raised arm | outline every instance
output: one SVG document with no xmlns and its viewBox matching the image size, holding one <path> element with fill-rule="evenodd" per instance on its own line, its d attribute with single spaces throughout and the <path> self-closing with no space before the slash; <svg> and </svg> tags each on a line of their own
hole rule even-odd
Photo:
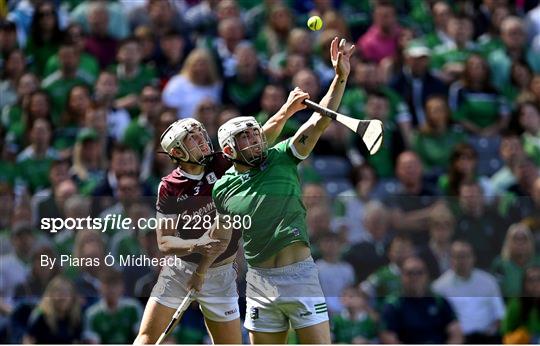
<svg viewBox="0 0 540 346">
<path fill-rule="evenodd" d="M 328 91 L 319 104 L 333 110 L 337 110 L 340 104 L 345 88 L 350 70 L 350 57 L 354 51 L 354 44 L 348 49 L 345 48 L 345 39 L 340 40 L 339 45 L 337 36 L 331 43 L 331 61 L 336 73 Z M 323 116 L 318 113 L 314 113 L 306 123 L 305 122 L 293 137 L 293 144 L 298 154 L 303 157 L 307 157 L 312 151 L 320 137 L 331 121 L 331 119 Z"/>
<path fill-rule="evenodd" d="M 287 100 L 285 104 L 270 118 L 266 122 L 262 127 L 263 131 L 267 140 L 269 146 L 273 144 L 282 132 L 284 126 L 288 119 L 298 111 L 303 109 L 306 107 L 301 102 L 306 98 L 298 87 L 291 91 Z"/>
</svg>

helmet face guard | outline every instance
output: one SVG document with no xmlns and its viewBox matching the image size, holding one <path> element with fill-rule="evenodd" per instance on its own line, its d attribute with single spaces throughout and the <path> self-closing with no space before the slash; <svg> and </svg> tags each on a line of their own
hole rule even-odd
<svg viewBox="0 0 540 346">
<path fill-rule="evenodd" d="M 195 125 L 190 129 L 184 138 L 181 142 L 180 147 L 182 151 L 186 154 L 187 158 L 185 162 L 195 163 L 203 166 L 207 164 L 212 156 L 213 151 L 214 152 L 212 143 L 206 129 L 199 125 Z M 185 139 L 194 134 L 198 130 L 204 138 L 204 142 L 195 144 L 191 149 L 188 149 L 184 143 Z M 208 146 L 210 153 L 205 155 L 204 152 L 205 146 Z"/>
<path fill-rule="evenodd" d="M 172 160 L 178 163 L 183 162 L 191 163 L 204 166 L 211 160 L 213 152 L 213 146 L 207 131 L 201 123 L 193 119 L 183 119 L 177 121 L 169 126 L 166 131 L 162 134 L 161 139 L 162 147 Z M 188 148 L 185 143 L 185 139 L 198 132 L 203 136 L 204 140 L 202 143 L 196 143 Z M 211 153 L 204 155 L 206 145 Z M 173 149 L 177 149 L 181 154 L 176 153 L 173 155 Z"/>
<path fill-rule="evenodd" d="M 234 136 L 234 140 L 235 150 L 237 152 L 236 159 L 250 166 L 254 167 L 259 165 L 266 159 L 268 148 L 266 137 L 260 128 L 255 128 L 261 138 L 260 142 L 256 144 L 250 145 L 240 150 L 239 147 L 237 136 L 248 130 L 245 130 Z"/>
</svg>

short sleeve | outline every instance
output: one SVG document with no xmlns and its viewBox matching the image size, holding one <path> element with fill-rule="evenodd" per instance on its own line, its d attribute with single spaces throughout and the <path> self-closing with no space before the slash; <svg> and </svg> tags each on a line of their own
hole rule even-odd
<svg viewBox="0 0 540 346">
<path fill-rule="evenodd" d="M 273 147 L 274 150 L 281 155 L 287 155 L 288 158 L 296 165 L 302 161 L 307 158 L 307 156 L 303 156 L 299 154 L 295 147 L 294 148 L 292 137 L 280 142 Z"/>
</svg>

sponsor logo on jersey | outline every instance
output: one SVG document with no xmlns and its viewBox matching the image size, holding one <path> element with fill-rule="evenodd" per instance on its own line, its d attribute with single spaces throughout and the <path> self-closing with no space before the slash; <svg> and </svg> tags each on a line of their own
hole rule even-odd
<svg viewBox="0 0 540 346">
<path fill-rule="evenodd" d="M 235 308 L 231 310 L 225 312 L 225 316 L 227 316 L 233 314 L 237 312 L 237 308 Z"/>
<path fill-rule="evenodd" d="M 209 184 L 212 184 L 216 182 L 217 181 L 217 177 L 214 172 L 210 172 L 206 177 L 207 180 Z"/>
<path fill-rule="evenodd" d="M 253 320 L 255 320 L 259 318 L 259 309 L 255 307 L 251 307 L 250 312 L 250 318 Z"/>
<path fill-rule="evenodd" d="M 182 195 L 178 197 L 177 198 L 177 202 L 179 202 L 184 201 L 188 199 L 188 195 L 187 194 L 183 194 L 185 195 Z"/>
</svg>

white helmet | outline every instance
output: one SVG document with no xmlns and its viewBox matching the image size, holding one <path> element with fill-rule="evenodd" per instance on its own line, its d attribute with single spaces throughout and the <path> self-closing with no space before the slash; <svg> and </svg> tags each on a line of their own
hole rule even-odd
<svg viewBox="0 0 540 346">
<path fill-rule="evenodd" d="M 218 132 L 218 141 L 224 155 L 233 160 L 238 162 L 252 166 L 255 166 L 260 163 L 265 159 L 267 146 L 266 139 L 260 125 L 254 117 L 245 116 L 243 117 L 236 117 L 228 121 L 219 127 Z M 252 146 L 245 148 L 241 152 L 239 151 L 235 136 L 240 133 L 248 129 L 249 128 L 253 128 L 258 130 L 261 135 L 261 142 Z M 258 155 L 253 153 L 250 158 L 246 158 L 242 152 L 249 150 L 253 150 L 256 147 L 260 147 L 260 151 Z M 231 155 L 224 152 L 225 146 L 229 146 L 232 151 Z"/>
<path fill-rule="evenodd" d="M 163 149 L 173 160 L 193 163 L 201 165 L 208 163 L 210 156 L 205 156 L 202 151 L 201 146 L 196 147 L 200 152 L 200 158 L 193 161 L 189 159 L 193 159 L 194 155 L 190 155 L 190 152 L 184 144 L 184 139 L 188 134 L 197 129 L 202 132 L 209 147 L 211 152 L 213 152 L 212 144 L 207 132 L 202 123 L 192 118 L 187 118 L 178 120 L 171 124 L 163 133 L 160 138 L 160 142 Z M 177 147 L 181 152 L 181 156 L 172 156 L 172 150 Z"/>
</svg>

